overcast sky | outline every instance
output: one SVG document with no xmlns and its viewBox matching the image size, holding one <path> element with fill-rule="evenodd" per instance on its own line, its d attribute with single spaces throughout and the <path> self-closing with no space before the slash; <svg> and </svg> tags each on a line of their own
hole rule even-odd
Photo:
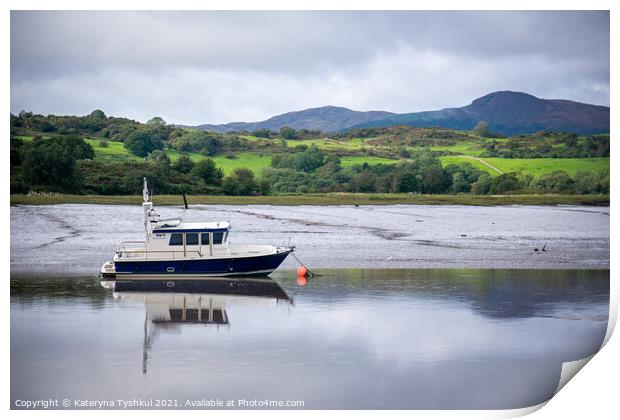
<svg viewBox="0 0 620 420">
<path fill-rule="evenodd" d="M 84 115 L 99 107 L 109 115 L 128 117 L 143 121 L 157 114 L 170 123 L 190 124 L 261 120 L 285 112 L 326 105 L 344 106 L 356 110 L 383 110 L 395 112 L 411 112 L 466 105 L 479 96 L 498 90 L 524 91 L 543 98 L 566 99 L 609 106 L 609 14 L 605 12 L 223 12 L 106 12 L 20 11 L 11 13 L 11 112 L 27 109 L 38 113 Z"/>
</svg>

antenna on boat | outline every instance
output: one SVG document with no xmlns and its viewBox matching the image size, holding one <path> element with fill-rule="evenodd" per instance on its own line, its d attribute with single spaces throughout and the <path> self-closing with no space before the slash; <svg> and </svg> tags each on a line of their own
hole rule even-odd
<svg viewBox="0 0 620 420">
<path fill-rule="evenodd" d="M 149 232 L 149 214 L 152 207 L 152 202 L 149 201 L 149 197 L 148 186 L 146 176 L 143 179 L 143 204 L 142 204 L 144 212 L 145 239 L 148 240 Z"/>
<path fill-rule="evenodd" d="M 143 179 L 143 200 L 145 203 L 149 201 L 149 197 L 147 180 L 145 176 Z"/>
<path fill-rule="evenodd" d="M 143 177 L 143 204 L 144 216 L 145 236 L 147 241 L 149 240 L 149 236 L 152 229 L 151 223 L 155 223 L 159 221 L 160 217 L 153 207 L 152 198 L 149 194 L 148 185 L 146 177 Z"/>
</svg>

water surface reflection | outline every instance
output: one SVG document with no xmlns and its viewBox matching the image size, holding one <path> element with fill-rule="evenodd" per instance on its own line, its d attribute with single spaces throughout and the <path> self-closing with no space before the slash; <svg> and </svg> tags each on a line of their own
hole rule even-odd
<svg viewBox="0 0 620 420">
<path fill-rule="evenodd" d="M 141 280 L 137 281 L 103 281 L 101 286 L 114 290 L 114 297 L 122 304 L 143 304 L 145 309 L 142 372 L 147 373 L 148 352 L 154 340 L 162 330 L 166 331 L 175 330 L 184 324 L 197 324 L 215 326 L 218 330 L 220 326 L 230 327 L 230 320 L 226 309 L 229 304 L 247 306 L 286 303 L 293 302 L 277 282 L 271 279 L 236 278 L 234 279 L 217 279 L 182 281 Z"/>
<path fill-rule="evenodd" d="M 210 280 L 203 282 L 124 282 L 106 289 L 95 278 L 15 278 L 11 280 L 11 399 L 66 398 L 165 398 L 181 400 L 206 398 L 233 399 L 305 400 L 305 408 L 516 408 L 536 404 L 550 397 L 557 386 L 562 362 L 586 357 L 598 349 L 606 331 L 609 295 L 609 270 L 323 270 L 323 275 L 300 287 L 291 272 L 275 272 L 273 281 Z"/>
</svg>

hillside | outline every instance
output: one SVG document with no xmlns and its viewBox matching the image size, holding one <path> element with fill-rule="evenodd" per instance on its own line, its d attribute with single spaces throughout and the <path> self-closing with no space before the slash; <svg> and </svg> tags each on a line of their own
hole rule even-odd
<svg viewBox="0 0 620 420">
<path fill-rule="evenodd" d="M 565 100 L 549 100 L 537 98 L 531 95 L 519 92 L 502 91 L 489 94 L 475 100 L 469 105 L 459 108 L 450 108 L 437 111 L 393 115 L 389 117 L 360 124 L 354 127 L 383 127 L 397 125 L 424 126 L 428 127 L 433 126 L 464 130 L 473 128 L 480 120 L 488 122 L 492 130 L 508 135 L 525 134 L 543 130 L 561 132 L 573 132 L 579 134 L 596 134 L 609 132 L 610 116 L 610 111 L 609 107 L 591 105 Z"/>
<path fill-rule="evenodd" d="M 175 127 L 154 116 L 147 124 L 107 116 L 98 109 L 83 117 L 47 115 L 24 112 L 11 116 L 10 160 L 11 188 L 12 193 L 57 192 L 76 194 L 122 195 L 139 193 L 143 176 L 147 176 L 159 194 L 221 194 L 232 195 L 330 193 L 419 193 L 423 194 L 468 193 L 477 195 L 515 193 L 606 194 L 609 190 L 610 135 L 579 136 L 569 133 L 538 132 L 534 134 L 505 137 L 480 136 L 477 131 L 401 126 L 356 129 L 332 135 L 314 131 L 289 129 L 282 133 L 256 133 L 267 137 L 236 133 L 219 133 Z"/>
<path fill-rule="evenodd" d="M 525 134 L 543 130 L 561 132 L 565 131 L 585 135 L 591 134 L 608 133 L 610 129 L 610 107 L 592 105 L 565 100 L 553 100 L 543 99 L 521 92 L 502 91 L 489 94 L 475 100 L 469 105 L 458 108 L 450 108 L 434 111 L 400 114 L 381 111 L 358 112 L 346 108 L 330 106 L 308 109 L 279 115 L 263 121 L 249 123 L 239 122 L 216 125 L 205 124 L 195 127 L 208 131 L 225 132 L 264 129 L 277 131 L 282 127 L 287 126 L 297 129 L 310 129 L 328 132 L 338 132 L 353 128 L 386 127 L 398 125 L 404 125 L 420 127 L 441 127 L 462 130 L 470 130 L 480 121 L 488 122 L 491 130 L 507 135 Z"/>
<path fill-rule="evenodd" d="M 212 125 L 208 123 L 194 127 L 208 131 L 228 132 L 235 131 L 251 131 L 259 129 L 267 129 L 276 131 L 285 126 L 291 127 L 297 129 L 318 129 L 323 131 L 332 132 L 338 131 L 343 128 L 366 123 L 370 121 L 387 118 L 395 114 L 382 111 L 371 111 L 365 112 L 355 111 L 342 107 L 327 106 L 318 108 L 312 108 L 296 112 L 291 112 L 276 116 L 264 121 L 251 123 L 241 122 L 234 122 L 226 124 Z"/>
</svg>

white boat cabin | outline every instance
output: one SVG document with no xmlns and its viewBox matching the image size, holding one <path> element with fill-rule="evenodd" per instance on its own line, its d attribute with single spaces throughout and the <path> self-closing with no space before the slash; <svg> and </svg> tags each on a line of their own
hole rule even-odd
<svg viewBox="0 0 620 420">
<path fill-rule="evenodd" d="M 228 247 L 228 234 L 230 230 L 230 224 L 226 222 L 194 223 L 182 223 L 178 218 L 172 221 L 166 220 L 157 222 L 153 225 L 149 240 L 148 241 L 148 251 L 171 251 L 178 254 L 182 252 L 185 257 L 194 255 L 203 256 L 211 256 L 217 254 L 221 254 L 221 250 Z"/>
</svg>

